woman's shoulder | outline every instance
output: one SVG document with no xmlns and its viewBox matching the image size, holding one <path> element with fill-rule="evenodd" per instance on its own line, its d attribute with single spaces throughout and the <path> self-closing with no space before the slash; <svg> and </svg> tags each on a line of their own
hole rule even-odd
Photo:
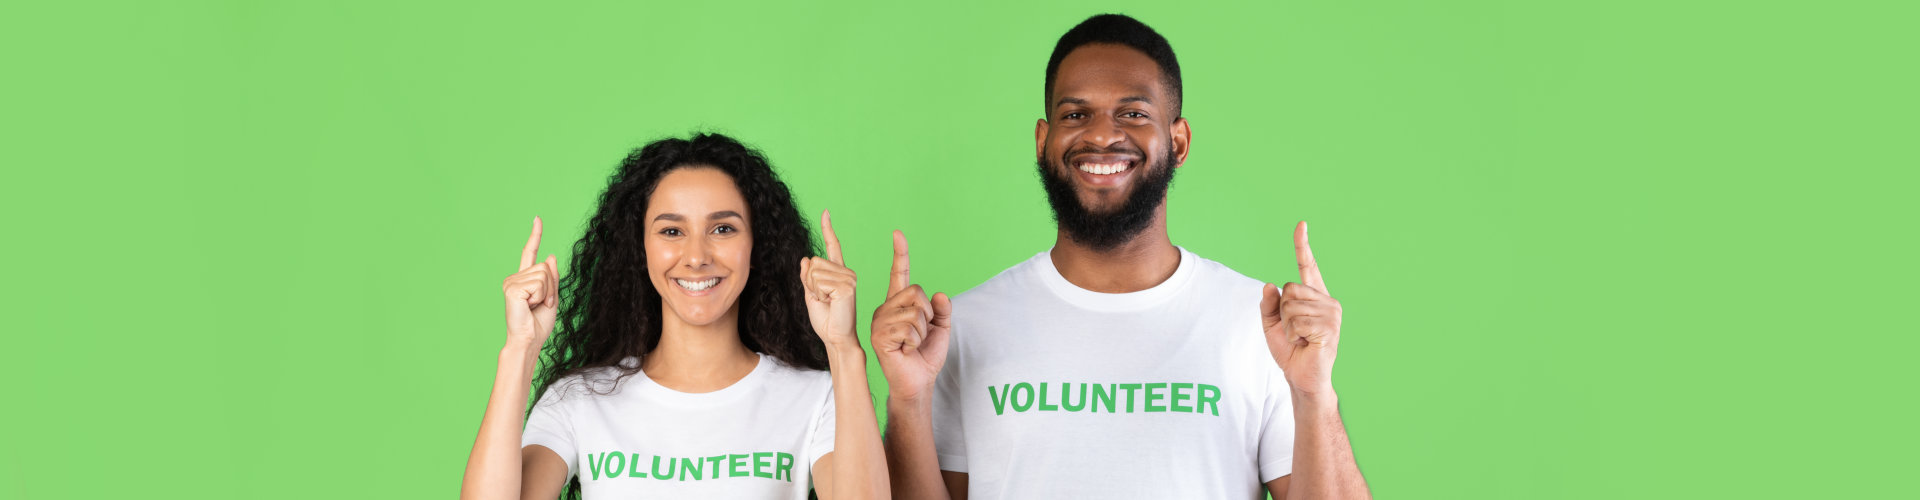
<svg viewBox="0 0 1920 500">
<path fill-rule="evenodd" d="M 637 358 L 628 358 L 622 362 L 621 366 L 607 366 L 583 368 L 561 377 L 550 383 L 541 397 L 541 401 L 570 401 L 614 395 L 635 373 L 632 368 L 637 367 Z"/>
<path fill-rule="evenodd" d="M 794 366 L 773 356 L 762 354 L 762 361 L 771 363 L 768 373 L 770 382 L 783 385 L 796 386 L 820 390 L 830 390 L 832 383 L 830 371 Z"/>
</svg>

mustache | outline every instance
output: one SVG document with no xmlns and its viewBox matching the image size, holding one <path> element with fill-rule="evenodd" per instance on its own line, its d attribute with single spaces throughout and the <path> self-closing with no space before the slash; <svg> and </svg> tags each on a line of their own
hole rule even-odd
<svg viewBox="0 0 1920 500">
<path fill-rule="evenodd" d="M 1103 148 L 1081 145 L 1069 148 L 1064 153 L 1060 159 L 1064 162 L 1076 156 L 1098 154 L 1121 155 L 1131 155 L 1145 160 L 1147 156 L 1141 149 L 1128 144 L 1121 144 L 1114 147 Z"/>
</svg>

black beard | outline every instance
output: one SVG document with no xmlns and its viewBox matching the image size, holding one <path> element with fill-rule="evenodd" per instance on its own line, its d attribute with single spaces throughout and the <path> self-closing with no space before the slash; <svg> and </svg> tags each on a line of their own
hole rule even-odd
<svg viewBox="0 0 1920 500">
<path fill-rule="evenodd" d="M 1116 209 L 1105 213 L 1096 213 L 1081 204 L 1071 181 L 1057 174 L 1055 170 L 1065 170 L 1066 175 L 1073 175 L 1070 168 L 1053 170 L 1044 158 L 1036 163 L 1057 225 L 1072 241 L 1084 245 L 1097 252 L 1107 252 L 1133 239 L 1152 222 L 1155 210 L 1161 205 L 1170 187 L 1174 172 L 1171 155 L 1162 155 L 1157 163 L 1149 159 L 1141 176 L 1123 204 Z M 1063 156 L 1063 162 L 1072 155 Z"/>
</svg>

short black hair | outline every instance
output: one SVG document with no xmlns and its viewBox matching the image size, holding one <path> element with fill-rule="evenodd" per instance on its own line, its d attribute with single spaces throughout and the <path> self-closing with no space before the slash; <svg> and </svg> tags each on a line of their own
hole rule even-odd
<svg viewBox="0 0 1920 500">
<path fill-rule="evenodd" d="M 1094 44 L 1111 44 L 1125 46 L 1142 52 L 1157 64 L 1162 74 L 1162 80 L 1173 96 L 1172 108 L 1175 116 L 1179 116 L 1183 99 L 1182 80 L 1178 62 L 1170 43 L 1152 28 L 1133 18 L 1122 14 L 1100 14 L 1088 18 L 1071 29 L 1058 40 L 1047 65 L 1044 101 L 1051 99 L 1059 66 L 1068 54 L 1083 46 Z M 1051 106 L 1051 102 L 1043 102 L 1044 106 Z"/>
</svg>

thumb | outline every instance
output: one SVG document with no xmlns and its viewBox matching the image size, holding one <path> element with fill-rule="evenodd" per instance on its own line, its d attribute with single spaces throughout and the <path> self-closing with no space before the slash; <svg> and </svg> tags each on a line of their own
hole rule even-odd
<svg viewBox="0 0 1920 500">
<path fill-rule="evenodd" d="M 1280 306 L 1280 291 L 1275 285 L 1268 283 L 1263 286 L 1263 294 L 1260 306 L 1260 311 L 1265 323 L 1268 327 L 1278 322 Z"/>
<path fill-rule="evenodd" d="M 800 279 L 803 289 L 803 297 L 809 302 L 816 300 L 812 280 L 811 265 L 812 257 L 803 257 L 800 262 Z"/>
<path fill-rule="evenodd" d="M 558 306 L 559 298 L 559 274 L 557 270 L 557 258 L 553 255 L 549 255 L 543 264 L 547 269 L 547 288 L 548 294 L 545 298 L 545 306 L 551 308 Z"/>
<path fill-rule="evenodd" d="M 933 311 L 933 316 L 929 321 L 928 332 L 919 349 L 924 353 L 938 360 L 944 360 L 950 340 L 951 330 L 952 304 L 950 298 L 944 293 L 936 293 L 932 298 L 931 303 Z"/>
<path fill-rule="evenodd" d="M 952 306 L 950 298 L 943 292 L 935 294 L 932 298 L 931 303 L 934 313 L 930 321 L 932 325 L 943 328 L 949 326 L 952 313 Z"/>
</svg>

